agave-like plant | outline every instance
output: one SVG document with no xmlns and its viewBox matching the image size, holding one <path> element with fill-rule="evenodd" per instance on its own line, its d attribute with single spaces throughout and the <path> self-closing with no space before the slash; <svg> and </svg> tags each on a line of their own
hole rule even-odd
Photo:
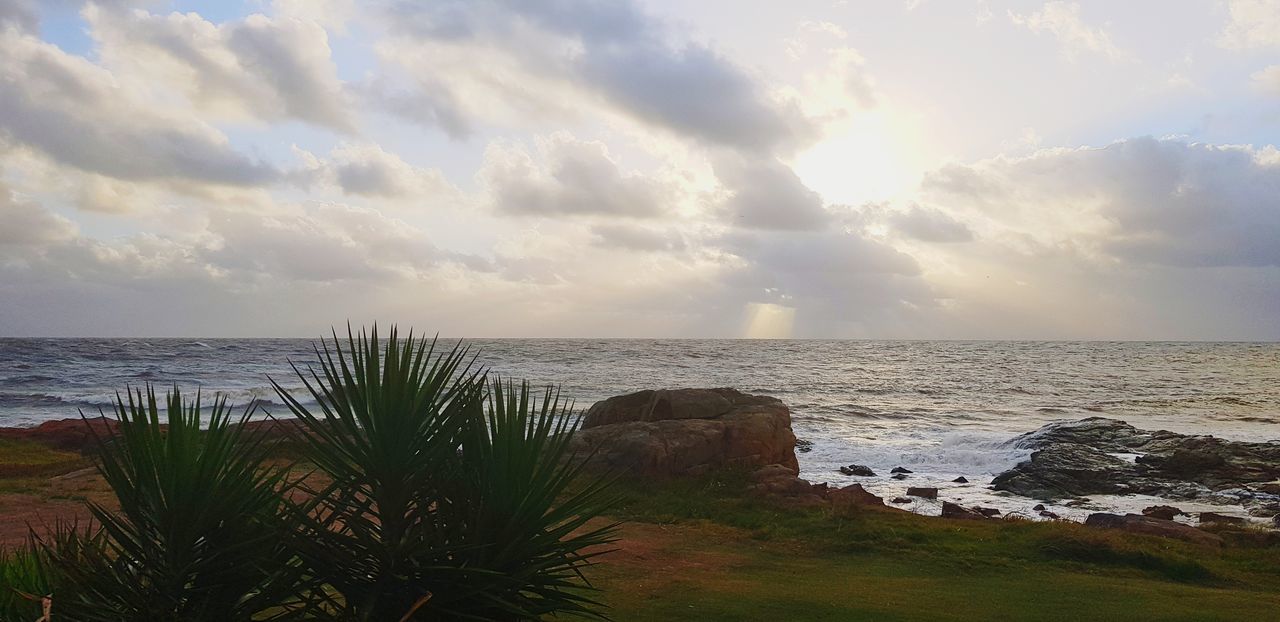
<svg viewBox="0 0 1280 622">
<path fill-rule="evenodd" d="M 49 575 L 47 566 L 42 562 L 40 549 L 33 546 L 26 546 L 0 554 L 0 620 L 29 622 L 43 617 L 43 600 L 52 594 L 54 581 Z"/>
<path fill-rule="evenodd" d="M 599 606 L 583 594 L 580 568 L 591 561 L 587 548 L 611 542 L 610 527 L 581 528 L 607 508 L 607 484 L 595 481 L 569 490 L 581 474 L 581 464 L 568 456 L 568 439 L 573 425 L 558 400 L 530 401 L 527 384 L 514 392 L 487 386 L 486 377 L 463 346 L 437 351 L 435 339 L 400 337 L 394 327 L 384 342 L 375 327 L 356 336 L 349 328 L 345 348 L 338 336 L 316 348 L 320 370 L 295 368 L 315 404 L 315 411 L 277 383 L 274 388 L 302 424 L 307 456 L 331 482 L 308 490 L 311 499 L 295 507 L 295 519 L 301 526 L 294 548 L 332 596 L 325 609 L 329 618 L 346 620 L 527 619 L 554 612 L 597 613 Z"/>
<path fill-rule="evenodd" d="M 55 619 L 94 621 L 235 621 L 288 616 L 303 583 L 280 536 L 281 492 L 286 486 L 286 468 L 266 466 L 270 448 L 261 434 L 246 430 L 252 407 L 235 419 L 225 397 L 215 397 L 203 430 L 201 396 L 185 403 L 177 387 L 167 395 L 163 412 L 152 386 L 117 397 L 113 410 L 119 424 L 112 436 L 98 439 L 97 468 L 118 499 L 118 511 L 90 502 L 89 509 L 101 532 L 93 542 L 83 541 L 77 546 L 53 546 L 46 549 L 61 581 L 54 605 Z"/>
</svg>

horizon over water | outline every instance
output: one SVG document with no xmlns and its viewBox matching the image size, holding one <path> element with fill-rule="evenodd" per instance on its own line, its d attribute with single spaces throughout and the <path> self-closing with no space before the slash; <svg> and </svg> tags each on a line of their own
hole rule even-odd
<svg viewBox="0 0 1280 622">
<path fill-rule="evenodd" d="M 975 341 L 892 340 L 585 339 L 527 338 L 523 339 L 463 339 L 478 355 L 477 362 L 504 376 L 527 379 L 535 386 L 555 385 L 581 409 L 609 396 L 650 388 L 726 386 L 777 397 L 791 408 L 796 436 L 813 442 L 813 451 L 798 454 L 804 478 L 841 485 L 858 481 L 881 495 L 900 495 L 904 484 L 945 486 L 955 499 L 1017 510 L 1028 503 L 995 495 L 983 486 L 989 478 L 1027 456 L 1005 444 L 1010 438 L 1052 421 L 1101 416 L 1124 420 L 1138 427 L 1258 441 L 1280 439 L 1280 344 L 1264 342 Z M 301 387 L 287 361 L 311 363 L 313 338 L 0 338 L 0 426 L 27 426 L 106 408 L 117 390 L 150 382 L 162 391 L 176 383 L 185 391 L 225 392 L 239 406 L 254 401 L 273 415 L 288 416 L 266 380 L 269 375 L 291 390 Z M 835 469 L 849 463 L 868 464 L 881 476 L 869 479 L 843 477 Z M 916 472 L 907 483 L 888 480 L 888 469 L 903 465 Z M 960 489 L 948 482 L 960 474 L 975 482 Z M 1125 500 L 1101 499 L 1099 508 L 1125 507 Z M 441 345 L 450 347 L 459 340 L 440 338 Z"/>
</svg>

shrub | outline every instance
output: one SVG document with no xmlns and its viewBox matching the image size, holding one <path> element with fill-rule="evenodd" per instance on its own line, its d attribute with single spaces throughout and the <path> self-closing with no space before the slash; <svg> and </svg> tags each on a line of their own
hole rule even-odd
<svg viewBox="0 0 1280 622">
<path fill-rule="evenodd" d="M 313 410 L 276 383 L 276 390 L 302 425 L 304 453 L 332 483 L 307 491 L 311 498 L 293 509 L 293 519 L 301 526 L 292 542 L 301 560 L 329 590 L 322 614 L 333 619 L 376 620 L 455 619 L 526 619 L 563 611 L 596 616 L 600 606 L 585 594 L 580 569 L 592 560 L 588 549 L 611 542 L 612 526 L 586 527 L 588 520 L 600 514 L 610 502 L 605 481 L 580 481 L 582 462 L 569 455 L 569 437 L 577 423 L 551 390 L 534 400 L 528 385 L 490 384 L 461 347 L 437 352 L 434 339 L 400 339 L 394 327 L 384 342 L 375 327 L 356 336 L 349 331 L 345 348 L 337 336 L 316 349 L 320 370 L 294 368 L 316 404 Z"/>
<path fill-rule="evenodd" d="M 283 469 L 263 467 L 269 447 L 243 427 L 253 410 L 248 410 L 234 423 L 225 398 L 216 397 L 210 409 L 207 429 L 201 430 L 201 397 L 186 403 L 177 388 L 167 395 L 163 413 L 151 386 L 117 398 L 114 409 L 120 424 L 112 437 L 98 439 L 97 468 L 119 501 L 118 513 L 92 502 L 88 507 L 100 530 L 66 533 L 57 544 L 43 547 L 61 583 L 53 605 L 56 618 L 90 621 L 244 621 L 273 610 L 273 617 L 286 617 L 292 610 L 279 608 L 301 589 L 300 577 L 289 564 L 290 554 L 283 546 L 277 519 L 282 505 Z"/>
</svg>

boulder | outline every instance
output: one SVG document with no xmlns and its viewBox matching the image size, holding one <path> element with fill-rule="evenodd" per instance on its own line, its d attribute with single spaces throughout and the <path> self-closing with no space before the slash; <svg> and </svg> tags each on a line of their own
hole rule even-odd
<svg viewBox="0 0 1280 622">
<path fill-rule="evenodd" d="M 859 484 L 853 484 L 829 492 L 833 506 L 884 506 L 883 499 L 866 490 Z"/>
<path fill-rule="evenodd" d="M 1053 512 L 1045 510 L 1043 510 L 1038 513 L 1041 517 L 1053 520 L 1061 520 L 1060 516 Z"/>
<path fill-rule="evenodd" d="M 1046 507 L 1042 504 L 1036 504 L 1033 508 L 1032 507 L 1033 511 L 1045 511 Z"/>
<path fill-rule="evenodd" d="M 938 491 L 937 487 L 909 487 L 906 492 L 906 496 L 913 496 L 928 499 L 937 499 Z"/>
<path fill-rule="evenodd" d="M 894 467 L 890 472 L 893 474 L 910 474 L 914 472 L 910 470 L 900 466 L 898 467 Z"/>
<path fill-rule="evenodd" d="M 802 439 L 797 439 L 796 444 L 796 451 L 800 453 L 807 453 L 813 450 L 813 442 L 808 440 Z"/>
<path fill-rule="evenodd" d="M 1205 545 L 1221 547 L 1223 543 L 1222 538 L 1214 534 L 1169 520 L 1135 514 L 1120 515 L 1108 513 L 1093 513 L 1086 518 L 1085 525 L 1100 528 L 1119 529 L 1127 532 L 1173 538 Z"/>
<path fill-rule="evenodd" d="M 1185 513 L 1177 507 L 1166 505 L 1157 505 L 1144 508 L 1141 513 L 1145 516 L 1149 516 L 1166 520 L 1172 520 L 1177 516 Z"/>
<path fill-rule="evenodd" d="M 892 499 L 889 503 L 896 504 L 905 504 L 912 503 L 912 500 L 905 497 L 899 496 Z"/>
<path fill-rule="evenodd" d="M 957 504 L 949 502 L 943 502 L 941 516 L 945 518 L 968 520 L 986 520 L 990 517 L 977 509 L 966 508 Z"/>
<path fill-rule="evenodd" d="M 994 517 L 999 516 L 1003 513 L 998 509 L 994 508 L 976 507 L 972 509 L 983 515 L 987 517 Z"/>
<path fill-rule="evenodd" d="M 1234 525 L 1243 525 L 1247 523 L 1247 520 L 1241 517 L 1230 516 L 1212 512 L 1200 512 L 1197 519 L 1201 523 L 1214 523 Z"/>
<path fill-rule="evenodd" d="M 954 483 L 969 483 L 969 480 L 963 476 L 960 476 L 951 481 Z"/>
<path fill-rule="evenodd" d="M 872 469 L 864 465 L 851 464 L 849 465 L 840 467 L 839 471 L 843 474 L 849 476 L 854 476 L 873 477 L 877 475 Z"/>
<path fill-rule="evenodd" d="M 584 416 L 581 427 L 573 436 L 572 449 L 575 454 L 588 456 L 594 465 L 635 475 L 664 477 L 699 474 L 725 466 L 763 466 L 777 464 L 798 471 L 790 414 L 786 405 L 776 398 L 746 394 L 733 389 L 701 389 L 651 390 L 610 398 L 592 406 Z"/>
</svg>

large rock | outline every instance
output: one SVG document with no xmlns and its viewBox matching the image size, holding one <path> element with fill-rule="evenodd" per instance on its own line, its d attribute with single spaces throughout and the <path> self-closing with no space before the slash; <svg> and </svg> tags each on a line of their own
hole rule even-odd
<svg viewBox="0 0 1280 622">
<path fill-rule="evenodd" d="M 1263 485 L 1280 477 L 1280 443 L 1228 441 L 1209 436 L 1193 436 L 1164 431 L 1142 431 L 1122 421 L 1096 417 L 1077 421 L 1055 423 L 1011 440 L 1009 446 L 1033 450 L 1030 459 L 999 475 L 992 482 L 995 489 L 1045 499 L 1096 494 L 1147 494 L 1176 499 L 1192 499 L 1229 491 L 1242 501 L 1267 501 L 1276 495 L 1248 488 L 1250 484 Z M 1114 454 L 1128 454 L 1133 460 L 1118 457 Z"/>
<path fill-rule="evenodd" d="M 751 395 L 730 388 L 703 389 L 649 390 L 607 399 L 592 406 L 584 416 L 581 428 L 573 436 L 573 450 L 580 455 L 590 455 L 593 463 L 633 475 L 650 476 L 672 476 L 697 474 L 725 466 L 757 467 L 777 464 L 798 471 L 790 414 L 786 405 L 776 398 Z"/>
<path fill-rule="evenodd" d="M 1211 546 L 1222 546 L 1224 540 L 1215 534 L 1169 520 L 1135 514 L 1120 515 L 1107 513 L 1093 513 L 1086 518 L 1085 525 L 1093 527 L 1117 529 L 1132 533 L 1174 538 Z"/>
</svg>

